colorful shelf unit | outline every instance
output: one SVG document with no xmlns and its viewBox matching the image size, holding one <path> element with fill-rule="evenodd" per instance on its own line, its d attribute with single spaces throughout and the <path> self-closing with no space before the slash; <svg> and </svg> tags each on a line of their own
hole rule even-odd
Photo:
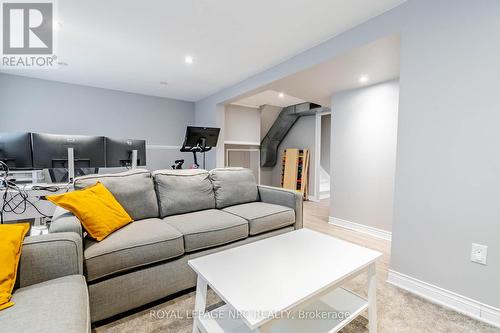
<svg viewBox="0 0 500 333">
<path fill-rule="evenodd" d="M 281 187 L 288 189 L 295 190 L 301 193 L 306 201 L 308 198 L 308 180 L 309 162 L 310 154 L 308 149 L 286 149 L 284 152 L 282 162 L 282 176 Z"/>
</svg>

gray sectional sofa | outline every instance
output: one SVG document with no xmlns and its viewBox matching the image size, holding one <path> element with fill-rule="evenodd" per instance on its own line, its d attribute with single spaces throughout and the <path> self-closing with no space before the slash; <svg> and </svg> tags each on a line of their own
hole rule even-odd
<svg viewBox="0 0 500 333">
<path fill-rule="evenodd" d="M 75 179 L 75 189 L 85 188 L 99 181 L 105 185 L 133 218 L 134 222 L 118 230 L 100 242 L 86 238 L 76 217 L 62 209 L 57 209 L 50 227 L 50 233 L 74 232 L 83 238 L 83 267 L 89 290 L 91 322 L 102 320 L 196 286 L 196 275 L 186 263 L 190 259 L 287 232 L 302 227 L 302 196 L 296 192 L 277 188 L 257 185 L 250 170 L 239 168 L 223 169 L 215 169 L 210 172 L 203 170 L 161 170 L 151 173 L 146 170 L 133 170 L 118 174 L 85 176 Z"/>
<path fill-rule="evenodd" d="M 90 321 L 89 301 L 87 285 L 83 275 L 82 248 L 82 239 L 74 233 L 59 233 L 25 238 L 19 265 L 15 288 L 12 299 L 14 306 L 0 311 L 0 332 L 16 333 L 90 333 L 91 328 Z"/>
</svg>

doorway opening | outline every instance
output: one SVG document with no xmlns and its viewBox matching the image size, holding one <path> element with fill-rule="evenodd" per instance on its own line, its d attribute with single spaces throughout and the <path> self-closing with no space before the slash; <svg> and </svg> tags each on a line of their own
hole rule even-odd
<svg viewBox="0 0 500 333">
<path fill-rule="evenodd" d="M 399 82 L 400 35 L 392 35 L 371 42 L 336 57 L 273 82 L 233 99 L 226 103 L 248 108 L 237 125 L 231 125 L 230 120 L 226 127 L 226 148 L 243 149 L 229 145 L 248 140 L 245 136 L 251 125 L 253 136 L 247 141 L 245 165 L 256 165 L 259 156 L 250 154 L 256 153 L 262 140 L 283 110 L 291 106 L 306 102 L 321 106 L 316 114 L 299 117 L 287 131 L 283 140 L 279 143 L 276 167 L 261 167 L 256 172 L 262 185 L 281 186 L 283 153 L 287 149 L 309 150 L 308 200 L 320 203 L 321 209 L 328 217 L 324 222 L 365 233 L 384 239 L 390 239 L 392 228 L 392 213 L 394 194 L 395 162 Z M 225 162 L 232 164 L 242 152 L 230 152 Z M 234 132 L 238 138 L 228 138 Z M 255 115 L 255 119 L 250 119 L 250 115 Z"/>
</svg>

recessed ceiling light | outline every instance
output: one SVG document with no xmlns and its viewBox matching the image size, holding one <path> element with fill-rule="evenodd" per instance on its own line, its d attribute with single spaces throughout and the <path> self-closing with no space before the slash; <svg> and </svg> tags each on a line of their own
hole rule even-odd
<svg viewBox="0 0 500 333">
<path fill-rule="evenodd" d="M 192 56 L 188 55 L 186 56 L 185 57 L 185 63 L 188 64 L 192 64 L 194 60 Z"/>
<path fill-rule="evenodd" d="M 359 79 L 359 82 L 362 83 L 367 83 L 369 80 L 369 76 L 367 75 L 361 75 Z"/>
<path fill-rule="evenodd" d="M 284 98 L 285 96 L 285 94 L 281 92 L 278 94 L 279 99 L 280 98 Z"/>
<path fill-rule="evenodd" d="M 160 83 L 159 81 L 160 85 L 168 85 L 168 82 L 166 81 L 160 81 Z"/>
</svg>

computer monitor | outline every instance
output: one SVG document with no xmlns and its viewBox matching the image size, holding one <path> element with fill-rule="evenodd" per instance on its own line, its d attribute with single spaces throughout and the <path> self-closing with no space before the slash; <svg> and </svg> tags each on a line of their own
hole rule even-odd
<svg viewBox="0 0 500 333">
<path fill-rule="evenodd" d="M 74 168 L 86 168 L 105 167 L 105 141 L 103 136 L 64 135 L 33 133 L 32 136 L 33 158 L 33 164 L 35 168 L 49 169 L 54 168 L 68 168 L 68 148 L 73 148 L 74 158 Z"/>
<path fill-rule="evenodd" d="M 33 163 L 31 145 L 31 133 L 27 132 L 18 133 L 0 132 L 0 160 L 8 165 L 9 168 L 14 170 L 18 169 L 33 169 Z"/>
<path fill-rule="evenodd" d="M 137 152 L 137 166 L 146 166 L 146 140 L 126 139 L 116 139 L 105 137 L 106 157 L 106 167 L 128 167 L 132 166 L 132 153 L 135 149 Z"/>
<path fill-rule="evenodd" d="M 216 146 L 217 144 L 220 128 L 198 127 L 188 126 L 186 132 L 185 139 L 182 148 L 183 151 L 192 151 L 197 148 L 199 152 L 207 151 Z"/>
</svg>

